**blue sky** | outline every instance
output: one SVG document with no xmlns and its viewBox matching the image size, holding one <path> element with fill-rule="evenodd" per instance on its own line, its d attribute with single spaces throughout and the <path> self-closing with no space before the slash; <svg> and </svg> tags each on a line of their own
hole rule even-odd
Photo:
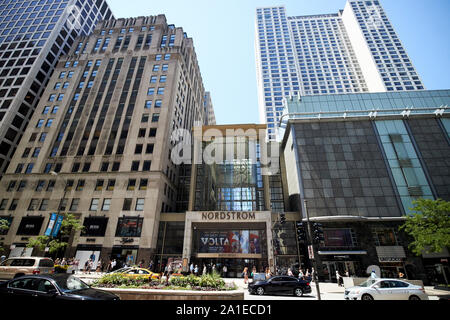
<svg viewBox="0 0 450 320">
<path fill-rule="evenodd" d="M 258 113 L 254 42 L 255 7 L 285 5 L 288 16 L 330 13 L 336 13 L 345 6 L 346 0 L 225 0 L 160 0 L 107 0 L 116 18 L 121 18 L 165 14 L 168 22 L 184 29 L 188 36 L 193 38 L 205 88 L 211 94 L 218 124 L 251 123 L 259 123 Z M 380 0 L 399 37 L 406 49 L 425 85 L 426 89 L 450 89 L 450 39 L 449 35 L 450 23 L 448 16 L 450 12 L 450 0 Z"/>
</svg>

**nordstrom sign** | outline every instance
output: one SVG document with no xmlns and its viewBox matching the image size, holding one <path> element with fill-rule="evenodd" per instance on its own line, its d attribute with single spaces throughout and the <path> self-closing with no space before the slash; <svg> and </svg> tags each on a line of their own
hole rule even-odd
<svg viewBox="0 0 450 320">
<path fill-rule="evenodd" d="M 255 220 L 256 216 L 255 212 L 235 212 L 219 211 L 215 211 L 213 212 L 202 212 L 202 220 L 251 220 Z"/>
</svg>

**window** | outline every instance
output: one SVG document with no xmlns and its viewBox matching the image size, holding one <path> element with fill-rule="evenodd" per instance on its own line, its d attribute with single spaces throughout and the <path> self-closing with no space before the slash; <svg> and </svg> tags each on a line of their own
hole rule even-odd
<svg viewBox="0 0 450 320">
<path fill-rule="evenodd" d="M 149 114 L 143 114 L 141 119 L 141 123 L 147 123 L 149 119 Z"/>
<path fill-rule="evenodd" d="M 165 83 L 167 79 L 167 76 L 165 75 L 161 75 L 160 78 L 160 83 Z"/>
<path fill-rule="evenodd" d="M 154 113 L 152 116 L 152 122 L 158 122 L 159 120 L 159 118 L 160 114 L 158 113 Z"/>
<path fill-rule="evenodd" d="M 105 234 L 106 229 L 108 220 L 108 218 L 100 217 L 92 217 L 88 218 L 85 218 L 84 223 L 84 228 L 80 236 L 99 237 L 103 237 Z"/>
<path fill-rule="evenodd" d="M 17 235 L 28 235 L 32 236 L 33 235 L 39 235 L 40 230 L 44 219 L 43 217 L 23 217 L 19 226 L 17 233 Z"/>
<path fill-rule="evenodd" d="M 49 127 L 47 128 L 51 127 L 52 123 L 53 123 L 54 119 L 48 119 L 46 125 L 46 127 Z"/>
<path fill-rule="evenodd" d="M 39 142 L 44 142 L 46 138 L 47 134 L 46 132 L 42 133 L 41 134 L 39 140 Z"/>
<path fill-rule="evenodd" d="M 378 246 L 395 246 L 399 244 L 397 244 L 396 235 L 394 229 L 387 228 L 385 229 L 377 228 L 372 231 L 373 236 L 375 244 Z"/>
<path fill-rule="evenodd" d="M 85 180 L 79 180 L 77 184 L 76 191 L 82 191 L 84 188 L 85 184 Z"/>
<path fill-rule="evenodd" d="M 324 229 L 324 245 L 327 247 L 353 247 L 354 245 L 353 237 L 351 229 Z"/>
<path fill-rule="evenodd" d="M 29 211 L 33 211 L 37 210 L 38 205 L 39 203 L 39 199 L 31 199 L 28 209 Z"/>
<path fill-rule="evenodd" d="M 145 128 L 141 128 L 140 130 L 139 128 L 138 138 L 140 138 L 145 137 L 146 133 L 146 129 Z"/>
<path fill-rule="evenodd" d="M 39 210 L 42 211 L 46 211 L 48 207 L 49 199 L 43 199 L 41 202 L 41 204 Z"/>
<path fill-rule="evenodd" d="M 162 67 L 162 71 L 167 71 L 168 69 L 168 64 L 163 64 Z"/>
<path fill-rule="evenodd" d="M 124 201 L 122 210 L 125 211 L 129 211 L 131 210 L 132 200 L 131 198 L 125 198 Z"/>
<path fill-rule="evenodd" d="M 147 95 L 153 95 L 155 91 L 155 88 L 149 88 L 148 91 Z"/>
<path fill-rule="evenodd" d="M 67 191 L 71 191 L 73 187 L 74 183 L 74 180 L 67 180 L 65 190 Z"/>
<path fill-rule="evenodd" d="M 76 198 L 72 199 L 72 200 L 70 208 L 70 211 L 77 211 L 78 209 L 78 207 L 80 199 L 79 198 Z"/>
<path fill-rule="evenodd" d="M 157 54 L 155 58 L 156 61 L 160 61 L 162 59 L 162 55 L 161 54 Z"/>
<path fill-rule="evenodd" d="M 35 148 L 33 153 L 32 156 L 33 157 L 35 158 L 38 157 L 38 156 L 40 152 L 41 148 L 37 147 L 39 148 Z"/>
<path fill-rule="evenodd" d="M 157 93 L 159 95 L 163 95 L 164 93 L 165 88 L 163 87 L 159 87 Z"/>
<path fill-rule="evenodd" d="M 139 186 L 139 190 L 147 190 L 148 183 L 148 179 L 141 179 L 140 182 Z"/>
<path fill-rule="evenodd" d="M 45 120 L 41 119 L 39 120 L 38 121 L 38 122 L 36 126 L 36 128 L 41 128 L 43 125 Z"/>
<path fill-rule="evenodd" d="M 46 192 L 47 191 L 51 191 L 49 192 L 53 191 L 56 181 L 54 180 L 50 180 L 47 186 Z"/>
<path fill-rule="evenodd" d="M 160 67 L 160 65 L 154 65 L 152 71 L 155 72 L 159 71 Z"/>
<path fill-rule="evenodd" d="M 119 171 L 120 166 L 120 162 L 114 162 L 112 166 L 112 167 L 111 171 L 114 172 Z"/>
<path fill-rule="evenodd" d="M 36 186 L 35 192 L 36 191 L 42 191 L 44 187 L 45 183 L 45 181 L 43 180 L 39 180 Z"/>
<path fill-rule="evenodd" d="M 102 172 L 106 172 L 108 171 L 109 163 L 110 162 L 103 162 L 101 165 L 101 167 L 100 171 Z"/>
<path fill-rule="evenodd" d="M 99 200 L 98 198 L 94 198 L 91 200 L 90 211 L 97 211 L 98 209 Z"/>
<path fill-rule="evenodd" d="M 122 217 L 124 218 L 119 218 L 117 227 L 116 232 L 116 237 L 140 237 L 142 228 L 143 220 L 143 218 L 135 217 Z"/>
<path fill-rule="evenodd" d="M 157 76 L 152 76 L 150 80 L 150 83 L 156 83 L 157 81 Z"/>
<path fill-rule="evenodd" d="M 32 173 L 33 167 L 34 167 L 34 163 L 30 163 L 29 165 L 28 163 L 25 173 L 28 174 Z"/>
<path fill-rule="evenodd" d="M 8 200 L 9 199 L 2 199 L 1 203 L 0 204 L 0 210 L 5 210 L 7 206 Z"/>
<path fill-rule="evenodd" d="M 135 154 L 141 154 L 143 149 L 143 145 L 142 144 L 138 144 L 137 146 L 136 144 L 135 150 Z"/>
<path fill-rule="evenodd" d="M 151 128 L 149 131 L 149 137 L 156 137 L 157 129 L 158 128 Z"/>
<path fill-rule="evenodd" d="M 150 109 L 152 105 L 152 101 L 151 100 L 147 100 L 145 103 L 145 109 Z"/>
<path fill-rule="evenodd" d="M 139 166 L 140 162 L 138 161 L 133 161 L 131 167 L 131 171 L 137 171 L 139 170 Z"/>
<path fill-rule="evenodd" d="M 143 211 L 144 209 L 144 205 L 145 199 L 141 198 L 138 198 L 136 202 L 136 205 L 135 210 L 138 211 Z"/>
<path fill-rule="evenodd" d="M 16 168 L 15 173 L 21 173 L 23 169 L 24 165 L 23 163 L 19 163 Z"/>
<path fill-rule="evenodd" d="M 116 183 L 115 179 L 110 179 L 109 181 L 108 179 L 107 191 L 113 191 L 115 186 L 115 181 Z"/>
<path fill-rule="evenodd" d="M 151 154 L 153 153 L 154 145 L 155 144 L 147 144 L 146 149 L 146 154 Z"/>
<path fill-rule="evenodd" d="M 104 199 L 102 207 L 102 211 L 108 211 L 110 210 L 111 200 L 112 199 Z"/>
<path fill-rule="evenodd" d="M 78 172 L 81 164 L 79 163 L 74 163 L 72 168 L 72 172 Z"/>
<path fill-rule="evenodd" d="M 91 163 L 88 162 L 84 164 L 82 171 L 85 172 L 89 172 L 91 164 Z"/>
<path fill-rule="evenodd" d="M 171 54 L 165 54 L 164 59 L 165 60 L 170 60 Z"/>
<path fill-rule="evenodd" d="M 127 190 L 131 191 L 135 190 L 136 180 L 137 179 L 129 179 L 128 181 Z"/>
<path fill-rule="evenodd" d="M 144 161 L 142 171 L 150 171 L 151 165 L 151 161 Z"/>
<path fill-rule="evenodd" d="M 13 199 L 10 205 L 9 210 L 12 211 L 16 210 L 16 209 L 18 205 L 18 201 L 20 200 L 16 199 Z"/>
<path fill-rule="evenodd" d="M 95 191 L 101 191 L 103 190 L 104 180 L 100 179 L 96 181 L 96 184 Z"/>
</svg>

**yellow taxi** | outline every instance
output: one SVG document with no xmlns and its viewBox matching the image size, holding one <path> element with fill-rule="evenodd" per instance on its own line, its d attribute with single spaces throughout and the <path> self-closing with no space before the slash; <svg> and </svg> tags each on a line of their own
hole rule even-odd
<svg viewBox="0 0 450 320">
<path fill-rule="evenodd" d="M 134 278 L 139 277 L 150 278 L 151 276 L 151 279 L 156 280 L 160 279 L 160 274 L 151 272 L 150 270 L 144 268 L 134 267 L 125 267 L 127 268 L 122 268 L 112 272 L 113 273 L 119 273 L 127 277 Z"/>
</svg>

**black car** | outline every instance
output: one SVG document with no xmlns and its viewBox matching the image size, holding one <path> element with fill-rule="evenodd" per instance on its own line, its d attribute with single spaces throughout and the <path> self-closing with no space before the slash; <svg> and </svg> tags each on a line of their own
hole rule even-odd
<svg viewBox="0 0 450 320">
<path fill-rule="evenodd" d="M 299 297 L 312 292 L 309 282 L 289 276 L 274 276 L 267 280 L 258 280 L 248 284 L 248 289 L 250 294 L 256 294 L 260 295 L 269 294 L 293 294 Z"/>
<path fill-rule="evenodd" d="M 121 300 L 116 295 L 102 290 L 94 289 L 76 277 L 71 274 L 50 274 L 48 275 L 32 275 L 19 277 L 6 282 L 0 283 L 0 297 L 11 298 L 31 298 L 39 300 Z"/>
</svg>

